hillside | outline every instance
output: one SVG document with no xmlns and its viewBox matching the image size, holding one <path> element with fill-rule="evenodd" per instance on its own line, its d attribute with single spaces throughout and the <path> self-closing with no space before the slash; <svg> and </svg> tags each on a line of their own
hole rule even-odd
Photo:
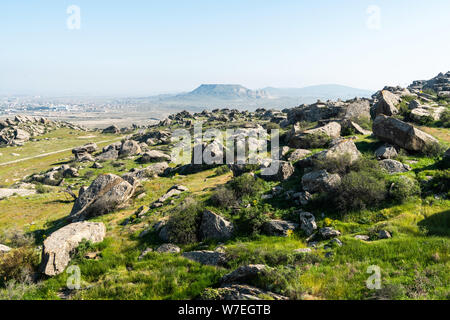
<svg viewBox="0 0 450 320">
<path fill-rule="evenodd" d="M 0 147 L 0 299 L 194 299 L 215 300 L 252 299 L 275 300 L 365 300 L 369 299 L 448 300 L 450 296 L 450 154 L 450 99 L 436 86 L 437 91 L 386 87 L 369 98 L 314 103 L 280 111 L 260 108 L 254 111 L 229 109 L 206 110 L 195 113 L 184 111 L 172 115 L 153 126 L 119 129 L 113 126 L 101 131 L 66 125 L 48 127 L 27 140 L 20 140 L 14 127 L 32 128 L 36 120 L 21 117 L 3 122 L 5 132 L 12 133 L 16 141 Z M 246 153 L 244 159 L 256 159 L 256 163 L 195 163 L 190 155 L 183 164 L 176 164 L 172 152 L 178 144 L 172 138 L 176 129 L 187 129 L 192 132 L 197 121 L 203 123 L 203 131 L 236 129 L 229 138 L 237 145 L 243 142 L 247 151 L 256 145 L 270 142 L 265 130 L 280 129 L 280 161 L 272 160 L 264 152 L 255 158 Z M 213 86 L 199 86 L 194 95 L 213 95 L 245 98 L 273 93 L 252 92 L 240 86 Z M 206 138 L 201 144 L 191 138 L 185 142 L 190 150 L 196 148 L 220 162 L 226 159 L 226 149 L 221 149 L 221 142 Z M 264 174 L 272 164 L 276 169 L 274 174 Z M 262 137 L 260 143 L 246 137 Z"/>
</svg>

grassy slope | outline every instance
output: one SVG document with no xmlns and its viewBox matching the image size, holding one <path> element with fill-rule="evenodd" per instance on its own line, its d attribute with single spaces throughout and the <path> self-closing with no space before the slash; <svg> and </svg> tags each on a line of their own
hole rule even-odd
<svg viewBox="0 0 450 320">
<path fill-rule="evenodd" d="M 227 251 L 233 258 L 228 269 L 205 266 L 187 260 L 177 255 L 151 253 L 142 260 L 138 260 L 139 252 L 148 247 L 156 248 L 160 243 L 153 233 L 139 239 L 140 232 L 165 215 L 172 205 L 150 211 L 148 217 L 123 227 L 120 222 L 131 215 L 139 206 L 146 205 L 155 200 L 174 184 L 187 185 L 197 198 L 206 199 L 214 186 L 224 183 L 230 179 L 230 174 L 215 177 L 212 169 L 192 175 L 155 179 L 144 183 L 146 197 L 134 201 L 132 207 L 93 219 L 107 224 L 107 238 L 100 244 L 80 250 L 80 254 L 70 262 L 81 267 L 84 290 L 79 291 L 71 298 L 82 299 L 187 299 L 196 297 L 207 287 L 213 287 L 223 274 L 240 265 L 247 263 L 265 263 L 277 269 L 276 279 L 271 279 L 272 291 L 280 290 L 292 298 L 337 299 L 393 298 L 402 299 L 448 299 L 450 295 L 449 287 L 450 251 L 449 233 L 450 227 L 450 200 L 414 199 L 406 203 L 379 210 L 367 210 L 361 213 L 367 220 L 347 217 L 340 221 L 331 219 L 331 225 L 343 232 L 344 247 L 333 249 L 334 255 L 326 259 L 323 247 L 308 256 L 293 253 L 294 249 L 306 247 L 305 238 L 297 233 L 288 238 L 264 237 L 234 239 L 226 243 Z M 15 227 L 36 233 L 38 242 L 64 223 L 72 205 L 65 195 L 56 192 L 0 201 L 0 231 Z M 24 298 L 33 299 L 59 299 L 58 293 L 64 288 L 68 274 L 64 274 L 45 280 L 38 286 L 28 291 Z M 106 163 L 104 169 L 96 170 L 94 176 L 86 174 L 93 169 L 84 169 L 79 172 L 89 178 L 78 180 L 79 185 L 86 184 L 101 172 L 123 173 L 137 164 L 127 159 L 121 169 Z M 370 290 L 366 288 L 367 268 L 371 265 L 379 265 L 382 273 L 382 290 Z M 433 160 L 422 157 L 408 157 L 402 160 L 410 161 L 414 171 L 409 173 L 419 175 L 433 170 Z M 380 228 L 391 230 L 394 239 L 365 242 L 354 239 L 354 235 L 374 232 Z M 362 152 L 371 153 L 380 143 L 368 136 L 359 138 L 358 147 Z M 82 251 L 101 251 L 101 260 L 87 260 L 82 257 Z M 181 247 L 186 250 L 216 247 L 215 242 Z M 43 158 L 39 162 L 40 168 L 50 168 L 58 160 Z M 324 225 L 324 217 L 317 216 L 319 225 Z M 28 161 L 23 163 L 25 167 L 34 165 Z M 0 176 L 6 174 L 0 166 Z M 38 171 L 36 166 L 29 171 Z"/>
</svg>

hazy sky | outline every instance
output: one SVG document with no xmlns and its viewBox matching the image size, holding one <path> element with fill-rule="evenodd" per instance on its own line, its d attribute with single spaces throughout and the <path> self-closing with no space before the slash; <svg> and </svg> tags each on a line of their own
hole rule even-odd
<svg viewBox="0 0 450 320">
<path fill-rule="evenodd" d="M 379 89 L 387 84 L 407 85 L 413 79 L 429 79 L 438 73 L 450 71 L 450 1 L 446 0 L 309 0 L 178 0 L 143 1 L 83 0 L 26 0 L 14 1 L 0 0 L 0 94 L 75 94 L 112 95 L 117 94 L 142 95 L 163 92 L 188 91 L 203 83 L 237 83 L 253 89 L 267 86 L 296 87 L 318 84 L 335 83 L 368 89 Z M 80 29 L 69 29 L 67 8 L 73 4 L 80 8 Z"/>
</svg>

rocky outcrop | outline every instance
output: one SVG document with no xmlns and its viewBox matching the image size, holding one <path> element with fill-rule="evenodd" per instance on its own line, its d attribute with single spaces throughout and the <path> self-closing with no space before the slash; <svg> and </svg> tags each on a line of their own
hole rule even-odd
<svg viewBox="0 0 450 320">
<path fill-rule="evenodd" d="M 272 220 L 265 222 L 262 227 L 263 232 L 267 235 L 272 236 L 279 236 L 286 237 L 291 235 L 298 226 L 298 224 L 296 223 L 291 222 L 282 220 Z"/>
<path fill-rule="evenodd" d="M 48 276 L 53 276 L 62 273 L 69 263 L 70 261 L 70 254 L 77 248 L 81 241 L 86 240 L 94 243 L 102 241 L 106 233 L 106 229 L 103 223 L 82 222 L 78 222 L 67 225 L 53 233 L 44 241 L 42 255 L 42 260 L 40 268 L 41 272 Z"/>
<path fill-rule="evenodd" d="M 341 235 L 341 233 L 337 230 L 334 229 L 330 227 L 324 227 L 319 230 L 319 234 L 322 239 L 329 239 L 337 237 Z"/>
<path fill-rule="evenodd" d="M 95 152 L 98 148 L 96 144 L 94 143 L 88 143 L 90 144 L 83 145 L 83 146 L 72 149 L 72 153 L 74 154 L 75 158 L 75 160 L 80 162 L 89 161 L 94 161 L 94 159 L 91 154 Z"/>
<path fill-rule="evenodd" d="M 220 216 L 211 211 L 207 210 L 203 212 L 200 227 L 200 238 L 203 240 L 210 240 L 208 239 L 217 240 L 225 240 L 231 238 L 234 230 L 234 225 Z"/>
<path fill-rule="evenodd" d="M 167 243 L 165 244 L 163 244 L 156 249 L 156 252 L 161 253 L 178 253 L 182 250 L 177 246 L 173 244 Z"/>
<path fill-rule="evenodd" d="M 434 144 L 438 143 L 438 140 L 426 133 L 409 124 L 397 119 L 383 115 L 379 115 L 374 121 L 373 126 L 373 132 L 376 137 L 381 140 L 398 146 L 407 150 L 414 151 L 423 151 Z"/>
<path fill-rule="evenodd" d="M 371 110 L 372 118 L 376 118 L 379 114 L 390 116 L 398 114 L 398 110 L 396 106 L 401 102 L 401 98 L 387 90 L 382 90 L 377 97 L 378 101 L 374 105 Z"/>
<path fill-rule="evenodd" d="M 297 161 L 305 157 L 311 153 L 311 151 L 306 149 L 296 149 L 290 153 L 287 158 L 288 161 L 293 162 Z"/>
<path fill-rule="evenodd" d="M 124 206 L 134 193 L 134 187 L 129 183 L 120 177 L 113 174 L 105 174 L 97 177 L 92 183 L 76 200 L 69 217 L 74 221 L 84 220 L 93 216 L 96 216 L 108 213 Z"/>
<path fill-rule="evenodd" d="M 102 130 L 102 133 L 107 134 L 118 134 L 120 133 L 120 129 L 115 125 L 112 125 Z"/>
<path fill-rule="evenodd" d="M 292 164 L 290 162 L 278 160 L 276 160 L 271 162 L 271 167 L 272 165 L 274 169 L 277 169 L 274 174 L 262 174 L 261 176 L 264 180 L 269 181 L 284 181 L 290 178 L 294 172 L 294 168 Z"/>
<path fill-rule="evenodd" d="M 331 147 L 327 150 L 315 154 L 312 158 L 318 160 L 327 160 L 338 159 L 347 165 L 350 165 L 354 163 L 361 157 L 361 153 L 358 150 L 355 144 L 352 140 L 348 139 L 337 139 L 337 141 L 332 142 Z"/>
<path fill-rule="evenodd" d="M 140 180 L 145 180 L 150 178 L 154 178 L 159 176 L 163 176 L 164 174 L 170 170 L 169 165 L 165 162 L 159 162 L 161 163 L 156 163 L 147 167 L 140 169 L 133 168 L 130 172 L 125 174 L 122 176 L 125 180 L 126 177 L 134 178 Z"/>
<path fill-rule="evenodd" d="M 337 174 L 331 174 L 324 170 L 318 170 L 320 171 L 315 171 L 305 174 L 302 179 L 302 185 L 304 190 L 313 193 L 320 192 L 331 191 L 335 189 L 339 186 L 341 182 L 341 177 Z"/>
</svg>

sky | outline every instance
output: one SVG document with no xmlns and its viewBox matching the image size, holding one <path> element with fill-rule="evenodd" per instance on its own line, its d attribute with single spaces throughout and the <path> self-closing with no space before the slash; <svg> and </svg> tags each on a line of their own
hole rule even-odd
<svg viewBox="0 0 450 320">
<path fill-rule="evenodd" d="M 376 90 L 388 85 L 407 85 L 414 79 L 426 79 L 450 70 L 450 0 L 420 0 L 237 0 L 129 0 L 125 1 L 111 0 L 0 0 L 0 94 L 65 95 L 125 95 L 136 96 L 185 91 L 189 91 L 204 83 L 220 83 L 241 84 L 252 89 L 268 87 L 302 87 L 310 85 L 335 83 L 359 88 Z M 72 5 L 79 9 L 79 20 L 75 11 L 67 11 Z"/>
</svg>

